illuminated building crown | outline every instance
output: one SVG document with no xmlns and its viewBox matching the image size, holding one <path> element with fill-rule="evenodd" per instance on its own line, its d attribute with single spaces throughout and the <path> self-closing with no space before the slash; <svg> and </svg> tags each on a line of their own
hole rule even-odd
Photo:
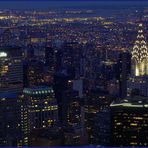
<svg viewBox="0 0 148 148">
<path fill-rule="evenodd" d="M 132 67 L 133 65 L 134 75 L 137 76 L 148 75 L 148 50 L 145 39 L 143 31 L 143 27 L 142 29 L 143 25 L 141 24 L 139 24 L 139 28 L 138 32 L 137 39 L 135 42 L 132 52 L 132 59 L 133 63 Z"/>
</svg>

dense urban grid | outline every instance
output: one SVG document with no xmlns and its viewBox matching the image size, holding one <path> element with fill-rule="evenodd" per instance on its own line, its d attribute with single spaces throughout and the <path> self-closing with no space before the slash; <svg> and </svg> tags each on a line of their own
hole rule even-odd
<svg viewBox="0 0 148 148">
<path fill-rule="evenodd" d="M 51 10 L 47 11 L 23 10 L 1 10 L 0 13 L 0 146 L 79 146 L 90 145 L 113 146 L 148 146 L 148 50 L 147 42 L 148 38 L 147 34 L 148 22 L 148 8 L 142 11 L 134 10 L 124 10 L 128 13 L 124 13 L 118 10 L 115 14 L 108 16 L 90 15 L 95 14 L 95 10 L 68 10 Z"/>
</svg>

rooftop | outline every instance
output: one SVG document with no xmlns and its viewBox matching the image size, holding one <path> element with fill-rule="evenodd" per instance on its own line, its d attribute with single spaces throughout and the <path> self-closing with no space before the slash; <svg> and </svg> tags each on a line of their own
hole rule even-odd
<svg viewBox="0 0 148 148">
<path fill-rule="evenodd" d="M 134 96 L 134 97 L 127 99 L 116 101 L 115 101 L 109 106 L 114 107 L 120 107 L 118 106 L 123 107 L 131 107 L 135 108 L 133 107 L 140 108 L 148 108 L 148 98 L 147 97 L 139 96 Z"/>
<path fill-rule="evenodd" d="M 13 46 L 8 46 L 4 47 L 0 47 L 1 58 L 2 57 L 8 57 L 6 56 L 10 57 L 8 56 L 12 57 L 15 57 L 22 56 L 22 51 L 21 47 Z"/>
<path fill-rule="evenodd" d="M 53 93 L 54 92 L 52 87 L 42 86 L 38 87 L 26 88 L 24 88 L 23 93 L 28 94 L 37 94 L 35 95 L 42 94 L 46 94 Z"/>
</svg>

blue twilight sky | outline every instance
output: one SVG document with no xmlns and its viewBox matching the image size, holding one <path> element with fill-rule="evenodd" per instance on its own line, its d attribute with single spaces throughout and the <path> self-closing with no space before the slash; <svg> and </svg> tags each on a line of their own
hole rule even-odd
<svg viewBox="0 0 148 148">
<path fill-rule="evenodd" d="M 132 2 L 137 1 L 139 2 L 142 1 L 148 2 L 148 0 L 0 0 L 1 1 L 50 1 L 48 2 L 53 1 L 74 1 L 72 2 L 77 1 L 75 2 L 80 1 L 92 1 L 103 2 L 107 1 L 105 2 L 110 1 L 118 1 L 116 2 L 125 1 L 134 1 Z"/>
<path fill-rule="evenodd" d="M 83 9 L 87 8 L 92 9 L 102 9 L 106 10 L 113 9 L 122 9 L 127 8 L 129 9 L 135 7 L 133 8 L 138 8 L 142 9 L 146 7 L 148 7 L 148 0 L 0 0 L 0 9 L 43 9 L 41 10 L 50 9 L 58 9 L 69 8 Z"/>
</svg>

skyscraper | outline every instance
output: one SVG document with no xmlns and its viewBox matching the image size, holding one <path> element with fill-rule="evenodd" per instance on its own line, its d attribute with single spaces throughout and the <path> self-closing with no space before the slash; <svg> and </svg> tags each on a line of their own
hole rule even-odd
<svg viewBox="0 0 148 148">
<path fill-rule="evenodd" d="M 20 117 L 21 117 L 20 113 L 21 105 L 18 98 L 23 89 L 23 71 L 22 56 L 22 52 L 21 48 L 17 47 L 1 47 L 0 50 L 0 121 L 1 129 L 0 127 L 1 132 L 0 141 L 1 146 L 20 146 L 22 145 L 21 136 L 21 121 Z"/>
<path fill-rule="evenodd" d="M 18 99 L 18 94 L 16 93 L 1 93 L 0 96 L 0 146 L 20 146 L 22 145 L 21 126 L 21 121 L 20 107 L 21 105 Z"/>
<path fill-rule="evenodd" d="M 44 85 L 44 63 L 38 60 L 34 60 L 24 63 L 24 87 L 33 87 L 37 86 Z"/>
<path fill-rule="evenodd" d="M 130 74 L 131 70 L 131 54 L 127 51 L 125 52 L 120 53 L 119 58 L 118 64 L 118 68 L 119 68 L 117 72 L 116 71 L 120 84 L 120 94 L 119 94 L 122 99 L 125 98 L 126 98 L 127 94 L 127 85 L 128 75 Z"/>
<path fill-rule="evenodd" d="M 131 53 L 132 53 L 131 70 L 131 75 L 129 79 L 128 84 L 127 93 L 129 97 L 132 92 L 132 90 L 138 90 L 140 94 L 140 95 L 147 96 L 148 96 L 148 48 L 146 44 L 143 28 L 143 24 L 139 24 L 139 28 L 137 38 L 135 42 L 134 46 Z"/>
<path fill-rule="evenodd" d="M 95 142 L 95 129 L 96 131 L 95 127 L 95 123 L 96 117 L 98 113 L 109 108 L 110 106 L 111 98 L 108 92 L 108 91 L 103 90 L 99 89 L 94 89 L 96 90 L 91 90 L 91 91 L 85 101 L 85 122 L 88 134 L 89 142 L 90 144 L 91 142 L 91 144 Z"/>
<path fill-rule="evenodd" d="M 53 72 L 55 68 L 55 50 L 54 52 L 55 49 L 50 47 L 46 47 L 45 50 L 45 65 L 50 69 L 48 70 Z"/>
<path fill-rule="evenodd" d="M 135 42 L 132 52 L 132 74 L 135 76 L 139 76 L 148 75 L 148 63 L 147 65 L 148 59 L 148 50 L 145 39 L 143 28 L 143 24 L 139 24 L 139 28 L 138 32 L 137 39 Z"/>
<path fill-rule="evenodd" d="M 108 110 L 103 110 L 97 113 L 95 120 L 95 129 L 94 134 L 95 132 L 94 136 L 95 134 L 95 144 L 100 145 L 106 146 L 110 146 L 111 142 L 111 129 L 110 127 L 111 123 L 110 116 L 111 118 L 110 113 L 110 109 L 106 109 Z"/>
<path fill-rule="evenodd" d="M 135 96 L 130 99 L 132 100 L 124 100 L 121 102 L 117 102 L 112 104 L 111 107 L 111 116 L 112 138 L 112 146 L 148 146 L 148 105 L 147 97 Z"/>
<path fill-rule="evenodd" d="M 22 53 L 21 48 L 17 47 L 1 47 L 0 50 L 0 93 L 8 93 L 6 92 L 13 93 L 20 93 L 23 89 L 23 70 L 22 57 Z"/>
<path fill-rule="evenodd" d="M 22 99 L 23 105 L 21 112 L 22 116 L 22 129 L 24 133 L 28 133 L 28 137 L 29 136 L 31 136 L 35 131 L 39 131 L 44 129 L 48 129 L 55 126 L 58 121 L 58 108 L 57 103 L 55 98 L 53 89 L 50 87 L 43 87 L 39 86 L 41 87 L 27 88 L 26 87 L 23 91 L 23 95 Z M 27 140 L 26 141 L 27 136 L 27 134 L 24 134 L 25 138 L 24 139 L 24 141 L 25 139 L 27 144 Z"/>
<path fill-rule="evenodd" d="M 140 24 L 136 42 L 135 43 L 132 52 L 131 75 L 128 81 L 127 95 L 127 99 L 122 100 L 114 102 L 111 105 L 111 115 L 112 137 L 112 145 L 115 146 L 148 146 L 148 98 L 147 100 L 148 94 L 148 62 L 147 64 L 148 58 L 148 48 L 147 48 L 145 39 L 142 28 L 143 26 L 144 25 Z"/>
</svg>

